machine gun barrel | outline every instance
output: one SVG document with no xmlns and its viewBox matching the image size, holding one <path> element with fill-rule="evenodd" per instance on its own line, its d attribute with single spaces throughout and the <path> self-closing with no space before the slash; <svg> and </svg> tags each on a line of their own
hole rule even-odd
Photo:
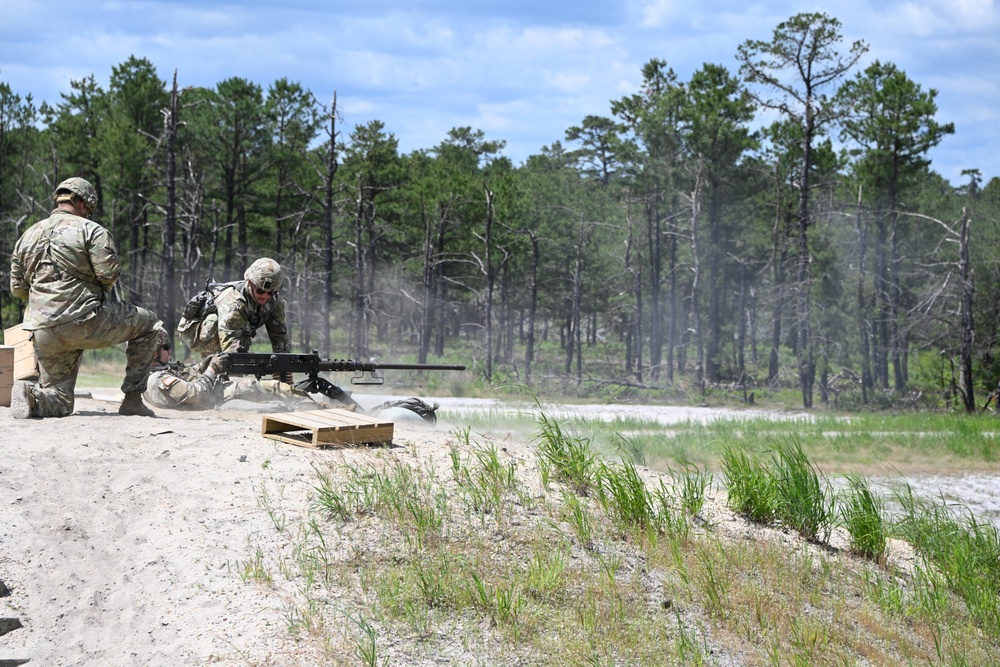
<svg viewBox="0 0 1000 667">
<path fill-rule="evenodd" d="M 463 365 L 433 364 L 404 364 L 371 362 L 346 359 L 322 359 L 316 354 L 278 353 L 229 353 L 228 358 L 228 375 L 252 375 L 261 376 L 271 374 L 296 373 L 314 374 L 320 372 L 353 372 L 370 373 L 377 370 L 436 370 L 462 371 L 467 368 Z"/>
<path fill-rule="evenodd" d="M 319 371 L 358 371 L 367 372 L 377 370 L 435 370 L 462 371 L 466 369 L 465 365 L 426 364 L 386 363 L 369 362 L 340 359 L 324 359 L 319 362 Z"/>
</svg>

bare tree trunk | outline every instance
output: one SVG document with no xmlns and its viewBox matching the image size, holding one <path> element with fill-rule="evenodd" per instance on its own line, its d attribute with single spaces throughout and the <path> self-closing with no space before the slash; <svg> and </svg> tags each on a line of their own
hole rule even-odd
<svg viewBox="0 0 1000 667">
<path fill-rule="evenodd" d="M 436 262 L 434 277 L 434 283 L 436 291 L 435 306 L 437 314 L 435 340 L 435 354 L 440 357 L 444 354 L 444 345 L 448 313 L 447 309 L 448 299 L 448 285 L 444 278 L 444 266 L 442 262 Z M 442 216 L 438 229 L 437 243 L 436 244 L 438 257 L 443 257 L 446 238 L 444 220 Z"/>
<path fill-rule="evenodd" d="M 886 224 L 883 216 L 880 212 L 876 219 L 877 229 L 874 287 L 875 292 L 874 317 L 873 382 L 886 391 L 889 389 L 888 361 L 890 356 L 889 318 L 889 293 L 892 288 L 890 283 L 888 254 L 886 246 L 888 242 Z"/>
<path fill-rule="evenodd" d="M 668 381 L 673 382 L 675 365 L 679 371 L 683 365 L 682 357 L 675 360 L 675 351 L 678 345 L 678 328 L 677 324 L 680 318 L 677 295 L 677 236 L 676 232 L 671 232 L 669 242 L 668 275 L 669 309 L 669 316 L 667 354 L 666 368 Z"/>
<path fill-rule="evenodd" d="M 175 68 L 170 98 L 170 104 L 165 121 L 167 162 L 166 168 L 166 182 L 167 196 L 162 258 L 163 266 L 162 272 L 165 291 L 165 307 L 161 315 L 168 333 L 175 331 L 177 323 L 177 295 L 175 269 L 175 252 L 177 221 L 176 164 L 176 139 L 179 122 L 178 118 L 180 93 L 177 82 L 177 72 Z"/>
<path fill-rule="evenodd" d="M 889 337 L 892 348 L 891 352 L 895 390 L 901 395 L 905 392 L 907 380 L 905 376 L 903 359 L 905 342 L 905 335 L 901 333 L 899 326 L 899 305 L 901 290 L 899 271 L 900 262 L 898 244 L 898 211 L 894 208 L 891 214 L 890 249 L 891 275 L 896 283 L 889 293 Z"/>
<path fill-rule="evenodd" d="M 573 287 L 571 309 L 567 334 L 567 346 L 566 369 L 568 375 L 572 370 L 572 361 L 575 352 L 577 359 L 577 384 L 582 383 L 582 371 L 581 312 L 584 233 L 584 223 L 581 219 L 575 251 L 573 275 Z"/>
<path fill-rule="evenodd" d="M 647 238 L 650 273 L 650 316 L 649 327 L 650 349 L 650 377 L 658 378 L 662 361 L 663 336 L 662 327 L 662 239 L 661 218 L 659 206 L 659 194 L 654 192 L 652 199 L 645 207 L 647 222 Z M 638 337 L 633 344 L 639 348 L 637 356 L 641 356 L 642 338 Z"/>
<path fill-rule="evenodd" d="M 433 319 L 435 290 L 434 289 L 434 258 L 433 233 L 430 221 L 427 215 L 426 207 L 422 202 L 421 207 L 421 214 L 424 224 L 423 253 L 422 288 L 422 301 L 420 315 L 420 332 L 418 344 L 418 363 L 427 363 L 430 346 Z"/>
<path fill-rule="evenodd" d="M 528 328 L 526 340 L 525 367 L 526 385 L 531 386 L 532 368 L 534 359 L 535 335 L 538 301 L 538 269 L 540 252 L 539 247 L 539 239 L 533 231 L 529 231 L 532 249 L 530 270 L 529 289 L 529 295 Z"/>
<path fill-rule="evenodd" d="M 722 350 L 720 324 L 722 304 L 722 290 L 720 286 L 721 221 L 722 209 L 720 184 L 710 181 L 708 190 L 709 198 L 709 242 L 707 250 L 708 260 L 708 289 L 709 299 L 707 337 L 705 355 L 705 375 L 708 382 L 718 382 Z"/>
<path fill-rule="evenodd" d="M 811 325 L 811 251 L 808 239 L 808 233 L 810 217 L 809 199 L 811 156 L 811 141 L 814 133 L 812 109 L 807 106 L 798 186 L 799 192 L 798 215 L 798 237 L 797 308 L 797 337 L 799 376 L 804 408 L 811 408 L 813 404 L 813 387 L 815 376 L 815 366 Z"/>
<path fill-rule="evenodd" d="M 691 213 L 690 225 L 692 260 L 692 282 L 690 294 L 691 310 L 691 320 L 694 331 L 696 350 L 696 382 L 701 394 L 705 396 L 705 366 L 704 345 L 698 292 L 701 274 L 698 219 L 700 212 L 701 166 L 700 162 L 695 176 L 694 189 L 691 195 Z"/>
<path fill-rule="evenodd" d="M 493 296 L 495 285 L 495 279 L 492 264 L 492 234 L 494 221 L 493 192 L 484 184 L 484 190 L 486 198 L 486 221 L 484 237 L 484 271 L 487 284 L 485 310 L 486 346 L 486 364 L 485 375 L 487 382 L 492 382 L 493 350 Z"/>
<path fill-rule="evenodd" d="M 970 218 L 966 210 L 963 206 L 959 240 L 959 273 L 961 277 L 961 302 L 960 313 L 961 327 L 960 380 L 965 408 L 967 412 L 972 413 L 976 408 L 974 393 L 972 362 L 974 336 L 973 317 L 974 286 L 969 257 L 970 227 Z"/>
<path fill-rule="evenodd" d="M 642 335 L 643 300 L 642 283 L 642 268 L 641 257 L 639 261 L 633 261 L 633 248 L 634 244 L 631 208 L 626 211 L 627 219 L 627 234 L 625 260 L 625 266 L 626 272 L 631 278 L 630 282 L 635 304 L 634 309 L 627 315 L 626 332 L 627 339 L 626 366 L 626 373 L 634 373 L 637 382 L 642 382 L 643 372 L 642 352 L 643 348 Z"/>
<path fill-rule="evenodd" d="M 751 365 L 755 367 L 759 364 L 759 360 L 757 343 L 758 325 L 757 290 L 755 286 L 751 284 L 748 289 L 748 306 L 747 310 L 748 326 L 748 335 L 750 342 L 750 351 Z"/>
<path fill-rule="evenodd" d="M 370 204 L 367 200 L 363 181 L 364 175 L 359 173 L 358 178 L 354 238 L 354 273 L 352 302 L 354 307 L 353 320 L 352 350 L 355 357 L 361 359 L 367 358 L 369 353 L 368 332 L 370 301 L 371 296 L 367 289 L 368 285 L 367 272 L 368 272 L 367 261 L 368 257 L 365 236 L 366 223 L 369 216 Z"/>
<path fill-rule="evenodd" d="M 329 143 L 324 166 L 323 230 L 324 238 L 323 261 L 323 299 L 321 310 L 323 320 L 321 338 L 324 354 L 329 355 L 331 351 L 331 323 L 333 296 L 333 272 L 334 178 L 338 168 L 336 119 L 337 111 L 337 94 L 334 90 L 331 106 L 328 113 L 329 127 L 327 131 Z"/>
<path fill-rule="evenodd" d="M 785 264 L 787 256 L 789 220 L 782 210 L 781 193 L 781 186 L 779 182 L 777 190 L 775 222 L 772 233 L 773 244 L 772 251 L 773 283 L 773 301 L 771 343 L 769 355 L 768 378 L 769 385 L 773 385 L 778 379 L 780 368 L 780 359 L 779 355 L 782 341 L 782 324 L 784 313 L 786 270 Z"/>
<path fill-rule="evenodd" d="M 737 372 L 744 402 L 748 402 L 747 383 L 747 376 L 745 360 L 745 350 L 748 322 L 747 296 L 748 288 L 748 271 L 747 264 L 741 262 L 740 285 L 737 313 L 736 360 Z"/>
<path fill-rule="evenodd" d="M 857 288 L 857 298 L 856 302 L 858 318 L 858 331 L 861 353 L 862 402 L 867 404 L 874 387 L 871 369 L 871 356 L 870 349 L 871 327 L 865 306 L 864 288 L 866 272 L 867 234 L 867 225 L 862 223 L 862 191 L 859 186 L 857 212 L 855 224 L 858 238 L 858 268 L 859 274 Z"/>
</svg>

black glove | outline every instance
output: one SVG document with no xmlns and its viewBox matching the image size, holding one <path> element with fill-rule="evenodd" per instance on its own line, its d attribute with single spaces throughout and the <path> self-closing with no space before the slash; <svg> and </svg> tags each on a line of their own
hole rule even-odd
<svg viewBox="0 0 1000 667">
<path fill-rule="evenodd" d="M 205 373 L 209 367 L 212 362 L 214 358 L 213 356 L 205 356 L 198 364 L 197 369 L 199 373 Z"/>
<path fill-rule="evenodd" d="M 225 353 L 215 354 L 212 358 L 207 368 L 217 377 L 227 374 L 229 366 L 229 355 Z"/>
</svg>

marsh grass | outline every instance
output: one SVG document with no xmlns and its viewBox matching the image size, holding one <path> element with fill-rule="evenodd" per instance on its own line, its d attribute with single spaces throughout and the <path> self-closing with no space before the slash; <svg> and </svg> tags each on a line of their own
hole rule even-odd
<svg viewBox="0 0 1000 667">
<path fill-rule="evenodd" d="M 711 472 L 699 469 L 693 462 L 680 458 L 669 470 L 674 482 L 674 486 L 679 489 L 681 508 L 691 517 L 699 516 L 704 506 L 706 493 L 713 482 L 714 477 Z"/>
<path fill-rule="evenodd" d="M 547 414 L 543 412 L 537 416 L 538 432 L 535 440 L 546 478 L 549 470 L 554 471 L 556 479 L 567 483 L 574 487 L 577 492 L 585 494 L 598 487 L 598 460 L 599 454 L 594 448 L 590 437 L 575 435 L 565 430 L 559 422 Z"/>
<path fill-rule="evenodd" d="M 807 458 L 799 441 L 794 437 L 778 443 L 771 458 L 771 469 L 775 479 L 775 486 L 778 492 L 777 519 L 797 531 L 805 540 L 825 542 L 828 538 L 836 516 L 835 504 L 829 484 L 824 477 Z"/>
<path fill-rule="evenodd" d="M 661 520 L 657 510 L 659 504 L 640 477 L 634 464 L 628 461 L 620 465 L 611 463 L 602 464 L 599 478 L 601 485 L 599 497 L 604 507 L 609 510 L 620 527 L 627 530 L 643 530 L 647 528 L 659 530 Z"/>
<path fill-rule="evenodd" d="M 1000 466 L 1000 424 L 992 415 L 916 412 L 900 414 L 868 413 L 841 415 L 818 412 L 808 414 L 776 413 L 763 416 L 741 415 L 704 422 L 688 419 L 666 426 L 655 420 L 628 416 L 606 420 L 589 418 L 582 412 L 572 417 L 556 419 L 550 416 L 550 435 L 583 433 L 590 449 L 603 455 L 614 454 L 660 471 L 668 471 L 675 461 L 689 461 L 703 470 L 719 468 L 725 451 L 734 442 L 750 454 L 761 454 L 771 451 L 774 442 L 794 437 L 816 467 L 862 473 L 887 467 L 942 470 L 946 466 L 996 471 Z M 490 430 L 490 419 L 499 419 L 495 428 L 538 436 L 538 410 L 498 411 L 480 415 L 477 422 L 483 430 Z"/>
<path fill-rule="evenodd" d="M 778 514 L 779 497 L 776 481 L 761 457 L 752 455 L 742 448 L 734 446 L 723 451 L 722 465 L 727 491 L 727 502 L 733 511 L 746 517 L 751 521 L 764 524 L 771 522 Z"/>
<path fill-rule="evenodd" d="M 845 527 L 850 537 L 850 547 L 857 553 L 879 564 L 885 564 L 889 528 L 887 524 L 885 503 L 882 497 L 873 489 L 870 480 L 859 475 L 853 474 L 846 477 L 847 488 L 841 495 L 841 516 Z"/>
<path fill-rule="evenodd" d="M 908 484 L 896 493 L 896 499 L 902 508 L 902 515 L 897 521 L 895 528 L 896 533 L 911 542 L 924 560 L 928 568 L 932 567 L 941 574 L 948 586 L 964 599 L 970 613 L 986 632 L 994 636 L 1000 636 L 1000 536 L 995 525 L 981 520 L 968 511 L 962 518 L 955 517 L 955 508 L 948 505 L 944 498 L 938 503 L 916 496 Z"/>
<path fill-rule="evenodd" d="M 244 581 L 278 589 L 278 577 L 295 584 L 288 615 L 303 640 L 331 647 L 344 615 L 356 620 L 346 648 L 330 664 L 412 664 L 434 657 L 448 664 L 622 665 L 767 664 L 993 664 L 1000 649 L 1000 630 L 987 609 L 996 609 L 998 573 L 986 561 L 997 558 L 996 533 L 903 497 L 904 519 L 890 529 L 912 541 L 924 560 L 909 572 L 892 569 L 887 558 L 877 558 L 879 540 L 857 550 L 865 559 L 819 546 L 790 532 L 769 531 L 786 538 L 747 539 L 741 532 L 722 532 L 711 520 L 692 525 L 688 517 L 721 512 L 719 506 L 705 507 L 711 476 L 689 459 L 672 462 L 676 469 L 660 476 L 641 469 L 628 455 L 614 460 L 597 453 L 593 439 L 550 418 L 538 420 L 536 435 L 537 469 L 516 465 L 489 439 L 464 430 L 453 433 L 451 448 L 437 460 L 452 473 L 438 476 L 433 462 L 401 448 L 368 465 L 317 465 L 310 515 L 287 520 L 275 533 L 294 542 L 274 567 L 259 550 L 243 564 Z M 721 450 L 729 504 L 740 513 L 820 540 L 831 527 L 829 486 L 794 439 L 769 436 L 770 441 Z M 849 486 L 857 500 L 860 527 L 878 517 L 888 526 L 876 493 L 859 478 Z M 855 502 L 841 495 L 842 508 Z"/>
</svg>

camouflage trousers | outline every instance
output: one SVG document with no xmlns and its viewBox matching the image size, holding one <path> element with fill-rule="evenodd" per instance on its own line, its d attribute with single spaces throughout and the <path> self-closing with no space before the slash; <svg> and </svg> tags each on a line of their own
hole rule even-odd
<svg viewBox="0 0 1000 667">
<path fill-rule="evenodd" d="M 145 388 L 156 345 L 154 330 L 159 320 L 153 312 L 124 302 L 105 302 L 96 310 L 84 318 L 53 327 L 35 330 L 31 336 L 40 374 L 39 383 L 32 391 L 35 399 L 37 417 L 64 417 L 74 411 L 74 392 L 84 351 L 110 347 L 126 342 L 126 374 L 120 389 L 125 393 L 142 392 Z"/>
<path fill-rule="evenodd" d="M 258 380 L 252 377 L 241 377 L 225 387 L 223 393 L 223 401 L 238 400 L 263 403 L 275 402 L 282 403 L 285 407 L 290 409 L 302 406 L 304 404 L 315 404 L 314 400 L 305 392 L 296 389 L 290 384 L 275 380 Z"/>
<path fill-rule="evenodd" d="M 311 406 L 316 407 L 315 401 L 305 392 L 297 390 L 287 383 L 273 380 L 261 380 L 251 377 L 242 377 L 232 382 L 215 382 L 204 376 L 186 380 L 183 372 L 177 373 L 167 370 L 154 372 L 150 377 L 144 396 L 149 403 L 158 407 L 178 409 L 211 409 L 231 400 L 238 400 L 256 403 L 277 403 L 288 409 Z"/>
</svg>

